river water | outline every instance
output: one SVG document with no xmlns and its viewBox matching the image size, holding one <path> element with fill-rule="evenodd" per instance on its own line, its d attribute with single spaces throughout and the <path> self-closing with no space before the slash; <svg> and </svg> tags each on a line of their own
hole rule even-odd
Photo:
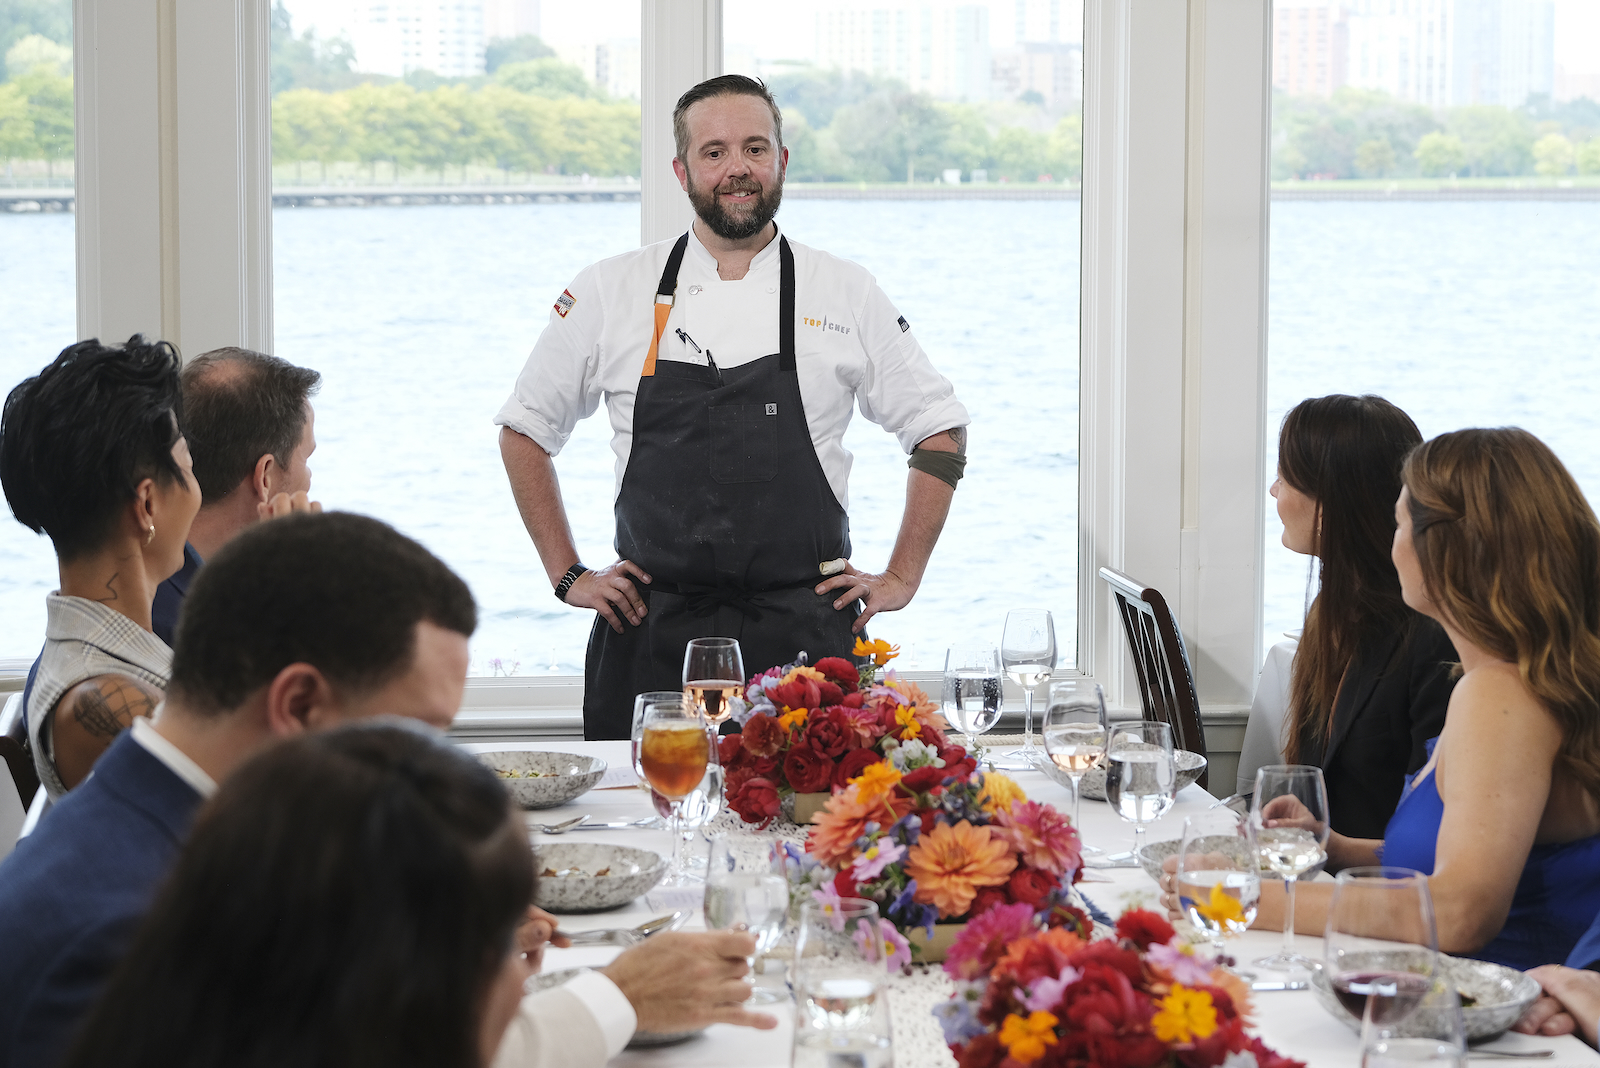
<svg viewBox="0 0 1600 1068">
<path fill-rule="evenodd" d="M 558 294 L 581 266 L 637 244 L 638 204 L 282 209 L 275 212 L 276 353 L 323 372 L 313 494 L 330 506 L 376 514 L 423 541 L 469 580 L 483 609 L 472 652 L 474 674 L 579 671 L 589 618 L 554 601 L 512 504 L 490 424 Z M 1269 427 L 1299 398 L 1329 392 L 1380 392 L 1411 412 L 1426 435 L 1465 425 L 1519 423 L 1550 441 L 1591 494 L 1600 489 L 1600 462 L 1592 458 L 1600 362 L 1600 204 L 1491 202 L 1293 202 L 1273 207 Z M 912 607 L 877 623 L 875 634 L 905 644 L 908 663 L 936 667 L 949 640 L 980 634 L 998 639 L 1007 608 L 1038 605 L 1054 611 L 1065 665 L 1074 646 L 1076 569 L 1078 203 L 1072 201 L 790 201 L 779 218 L 793 238 L 864 263 L 897 304 L 974 416 L 972 460 L 927 577 Z M 74 335 L 71 216 L 0 216 L 0 381 L 8 386 L 40 367 Z M 858 416 L 846 441 L 856 457 L 851 486 L 854 560 L 875 569 L 887 562 L 903 500 L 905 463 L 892 438 Z M 13 523 L 0 525 L 0 656 L 29 656 L 42 632 L 42 597 L 55 583 L 49 543 Z M 612 466 L 603 420 L 587 420 L 556 462 L 581 554 L 589 563 L 610 559 Z M 1264 641 L 1299 623 L 1306 589 L 1305 559 L 1283 551 L 1268 507 Z"/>
</svg>

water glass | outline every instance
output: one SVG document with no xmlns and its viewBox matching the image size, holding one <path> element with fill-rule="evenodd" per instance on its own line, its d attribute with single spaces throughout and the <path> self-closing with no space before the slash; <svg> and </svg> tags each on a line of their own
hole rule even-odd
<svg viewBox="0 0 1600 1068">
<path fill-rule="evenodd" d="M 1038 609 L 1019 609 L 1008 612 L 1004 626 L 1001 648 L 1002 662 L 1008 676 L 1024 690 L 1025 725 L 1023 746 L 1008 755 L 1019 760 L 1022 768 L 1030 768 L 1042 755 L 1033 740 L 1033 688 L 1051 676 L 1056 664 L 1057 650 L 1052 618 L 1049 611 Z"/>
<path fill-rule="evenodd" d="M 1180 907 L 1194 927 L 1209 939 L 1221 955 L 1223 938 L 1242 934 L 1256 918 L 1261 888 L 1259 852 L 1250 820 L 1226 808 L 1215 808 L 1186 818 L 1179 849 L 1175 881 Z"/>
<path fill-rule="evenodd" d="M 707 929 L 747 931 L 756 938 L 756 953 L 748 960 L 753 980 L 756 959 L 773 945 L 783 933 L 789 905 L 789 885 L 785 873 L 786 854 L 782 843 L 744 837 L 736 838 L 718 836 L 712 840 L 707 866 L 703 912 Z M 757 986 L 749 1003 L 766 1004 L 782 1000 L 782 995 Z"/>
<path fill-rule="evenodd" d="M 1465 1068 L 1468 1063 L 1466 1033 L 1459 995 L 1453 984 L 1435 979 L 1419 1001 L 1415 1013 L 1406 1024 L 1404 1037 L 1375 1022 L 1370 1011 L 1364 1015 L 1361 1039 L 1361 1068 L 1412 1068 L 1419 1065 L 1437 1065 L 1441 1068 Z M 1373 998 L 1367 1001 L 1369 1010 L 1373 1008 Z"/>
<path fill-rule="evenodd" d="M 682 826 L 684 802 L 705 779 L 709 768 L 715 761 L 716 748 L 714 730 L 683 704 L 681 698 L 675 703 L 659 702 L 649 706 L 645 711 L 640 750 L 640 765 L 649 786 L 666 801 L 673 848 L 669 873 L 662 885 L 684 885 L 678 874 L 682 868 Z"/>
<path fill-rule="evenodd" d="M 686 646 L 682 676 L 684 702 L 709 724 L 720 725 L 732 713 L 728 700 L 743 693 L 746 679 L 740 646 L 736 639 L 720 637 L 693 638 Z"/>
<path fill-rule="evenodd" d="M 1002 670 L 999 652 L 993 644 L 976 644 L 968 646 L 952 646 L 947 651 L 944 668 L 942 710 L 946 719 L 964 735 L 966 748 L 977 756 L 977 738 L 993 727 L 1000 717 L 1003 706 Z"/>
<path fill-rule="evenodd" d="M 1080 847 L 1085 854 L 1103 852 L 1082 842 L 1081 805 L 1081 781 L 1087 771 L 1104 764 L 1109 734 L 1108 721 L 1103 692 L 1100 686 L 1086 679 L 1077 678 L 1052 682 L 1042 728 L 1045 753 L 1050 762 L 1066 774 L 1072 785 L 1073 801 L 1072 824 L 1080 832 Z"/>
<path fill-rule="evenodd" d="M 1427 877 L 1411 868 L 1373 866 L 1346 869 L 1338 875 L 1329 908 L 1324 947 L 1324 973 L 1333 992 L 1348 1011 L 1363 1018 L 1364 1029 L 1388 1032 L 1408 1019 L 1432 989 L 1438 965 L 1436 928 Z"/>
<path fill-rule="evenodd" d="M 1250 816 L 1264 865 L 1285 880 L 1285 915 L 1283 941 L 1279 953 L 1255 961 L 1258 966 L 1278 970 L 1312 970 L 1319 963 L 1294 951 L 1295 888 L 1298 877 L 1318 869 L 1327 859 L 1326 848 L 1330 833 L 1326 785 L 1320 768 L 1308 765 L 1268 765 L 1258 769 Z"/>
<path fill-rule="evenodd" d="M 796 1004 L 792 1068 L 834 1068 L 839 1065 L 864 1068 L 890 1068 L 893 1062 L 888 989 L 889 976 L 877 904 L 862 899 L 845 899 L 835 906 L 808 900 L 802 904 L 795 948 L 794 985 Z"/>
<path fill-rule="evenodd" d="M 1135 825 L 1134 855 L 1137 859 L 1145 843 L 1145 825 L 1165 815 L 1175 801 L 1177 790 L 1176 769 L 1171 729 L 1167 723 L 1156 721 L 1141 721 L 1134 723 L 1119 724 L 1113 729 L 1108 746 L 1106 798 L 1121 818 Z"/>
</svg>

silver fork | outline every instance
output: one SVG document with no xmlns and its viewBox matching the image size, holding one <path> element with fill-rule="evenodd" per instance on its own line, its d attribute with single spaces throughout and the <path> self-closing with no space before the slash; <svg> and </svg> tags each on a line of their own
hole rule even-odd
<svg viewBox="0 0 1600 1068">
<path fill-rule="evenodd" d="M 577 828 L 589 821 L 589 816 L 585 814 L 568 820 L 553 824 L 528 824 L 530 831 L 550 835 L 558 835 Z"/>
</svg>

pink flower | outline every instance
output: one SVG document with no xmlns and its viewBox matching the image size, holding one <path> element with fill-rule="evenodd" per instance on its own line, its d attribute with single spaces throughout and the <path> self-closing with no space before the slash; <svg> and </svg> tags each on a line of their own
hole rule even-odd
<svg viewBox="0 0 1600 1068">
<path fill-rule="evenodd" d="M 1166 972 L 1173 982 L 1192 987 L 1211 984 L 1211 974 L 1217 963 L 1212 954 L 1200 946 L 1184 942 L 1182 935 L 1176 935 L 1164 944 L 1152 944 L 1147 951 L 1147 961 Z"/>
<path fill-rule="evenodd" d="M 1008 840 L 1022 856 L 1024 865 L 1057 875 L 1072 875 L 1081 867 L 1079 837 L 1069 818 L 1051 806 L 1031 801 L 1013 802 L 1009 809 L 995 812 L 990 828 Z"/>
<path fill-rule="evenodd" d="M 872 946 L 873 938 L 871 927 L 866 923 L 859 923 L 851 936 L 861 949 L 864 958 L 881 955 L 889 972 L 898 971 L 902 965 L 911 963 L 911 955 L 909 943 L 890 920 L 880 918 L 878 936 L 880 943 L 875 954 Z"/>
<path fill-rule="evenodd" d="M 880 838 L 865 849 L 852 862 L 853 876 L 857 882 L 865 882 L 878 876 L 889 865 L 902 859 L 907 851 L 905 846 L 887 838 Z"/>
<path fill-rule="evenodd" d="M 944 969 L 952 978 L 970 980 L 986 975 L 1005 952 L 1009 943 L 1035 932 L 1033 906 L 1023 903 L 996 906 L 968 921 L 965 930 L 947 953 Z"/>
<path fill-rule="evenodd" d="M 842 931 L 845 922 L 842 910 L 842 898 L 832 882 L 828 882 L 812 892 L 815 901 L 819 904 L 824 915 L 828 917 L 830 923 L 835 931 Z"/>
<path fill-rule="evenodd" d="M 1060 1005 L 1064 989 L 1079 979 L 1081 973 L 1070 966 L 1066 966 L 1058 977 L 1043 977 L 1030 986 L 1026 995 L 1021 998 L 1022 1004 L 1031 1012 L 1052 1012 Z"/>
</svg>

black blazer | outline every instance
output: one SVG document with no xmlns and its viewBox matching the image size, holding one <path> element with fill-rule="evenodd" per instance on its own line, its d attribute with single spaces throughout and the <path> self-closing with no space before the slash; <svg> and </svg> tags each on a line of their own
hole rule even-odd
<svg viewBox="0 0 1600 1068">
<path fill-rule="evenodd" d="M 1454 680 L 1453 669 L 1458 654 L 1440 626 L 1432 620 L 1415 614 L 1407 626 L 1363 639 L 1344 679 L 1334 710 L 1331 736 L 1322 752 L 1313 747 L 1301 759 L 1324 768 L 1333 830 L 1350 837 L 1381 839 L 1399 801 L 1406 775 L 1420 769 L 1428 760 L 1425 742 L 1441 733 Z"/>
</svg>

